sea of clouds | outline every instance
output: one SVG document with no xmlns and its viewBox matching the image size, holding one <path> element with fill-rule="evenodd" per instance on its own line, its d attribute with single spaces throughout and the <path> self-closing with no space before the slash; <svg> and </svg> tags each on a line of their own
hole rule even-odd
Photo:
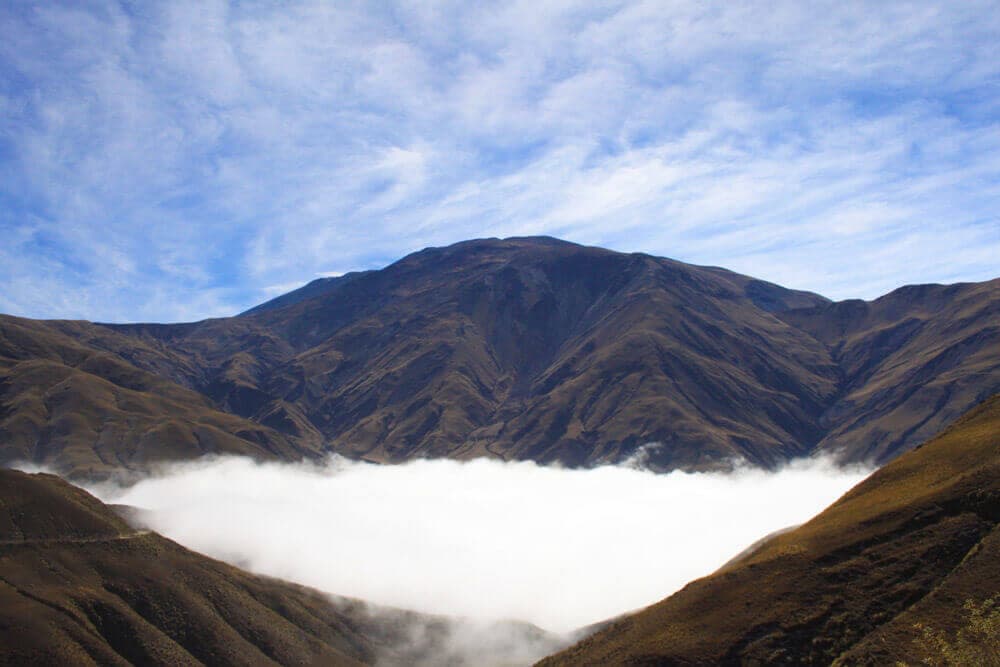
<svg viewBox="0 0 1000 667">
<path fill-rule="evenodd" d="M 88 489 L 103 500 L 146 509 L 144 519 L 153 529 L 192 549 L 260 573 L 378 604 L 477 620 L 518 619 L 560 634 L 656 602 L 695 578 L 708 574 L 765 534 L 808 520 L 868 474 L 867 468 L 841 468 L 824 459 L 798 460 L 775 472 L 738 466 L 730 472 L 655 474 L 634 465 L 579 470 L 544 466 L 529 462 L 422 460 L 400 465 L 379 465 L 333 458 L 320 465 L 265 463 L 231 457 L 172 465 L 131 486 L 97 485 Z"/>
</svg>

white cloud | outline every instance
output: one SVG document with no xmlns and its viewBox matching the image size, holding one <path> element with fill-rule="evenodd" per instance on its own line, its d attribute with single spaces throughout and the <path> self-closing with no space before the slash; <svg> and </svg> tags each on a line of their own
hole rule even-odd
<svg viewBox="0 0 1000 667">
<path fill-rule="evenodd" d="M 416 248 L 481 236 L 542 233 L 728 267 L 835 297 L 873 296 L 906 282 L 995 277 L 983 251 L 999 253 L 1000 126 L 997 122 L 1000 16 L 987 1 L 935 6 L 906 3 L 676 3 L 638 2 L 380 5 L 301 2 L 279 7 L 212 2 L 124 12 L 117 5 L 20 7 L 0 9 L 0 79 L 6 123 L 0 130 L 0 202 L 16 202 L 0 220 L 5 236 L 24 226 L 41 225 L 47 243 L 24 248 L 35 261 L 0 267 L 0 279 L 13 288 L 0 298 L 0 309 L 38 316 L 88 315 L 97 319 L 169 319 L 205 313 L 149 298 L 170 290 L 190 304 L 202 290 L 215 290 L 230 313 L 249 307 L 267 286 L 294 283 L 333 266 L 360 266 Z M 31 295 L 52 286 L 95 308 L 87 312 Z"/>
<path fill-rule="evenodd" d="M 189 547 L 262 573 L 380 604 L 484 620 L 517 618 L 560 633 L 654 602 L 695 578 L 709 573 L 766 533 L 805 521 L 861 479 L 866 471 L 837 469 L 825 461 L 799 461 L 778 472 L 744 469 L 731 474 L 715 473 L 657 475 L 632 467 L 573 470 L 544 467 L 531 463 L 419 461 L 397 466 L 380 466 L 335 459 L 325 466 L 257 464 L 243 458 L 179 464 L 124 490 L 105 486 L 94 490 L 103 500 L 145 508 L 154 529 Z"/>
</svg>

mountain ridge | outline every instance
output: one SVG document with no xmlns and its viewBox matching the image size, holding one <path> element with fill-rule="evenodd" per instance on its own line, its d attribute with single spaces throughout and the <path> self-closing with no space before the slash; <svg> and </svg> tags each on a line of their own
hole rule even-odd
<svg viewBox="0 0 1000 667">
<path fill-rule="evenodd" d="M 1000 362 L 991 351 L 1000 345 L 1000 280 L 948 286 L 905 286 L 871 302 L 837 302 L 714 267 L 699 267 L 641 253 L 624 254 L 548 238 L 521 237 L 509 239 L 479 239 L 413 253 L 382 269 L 316 281 L 234 317 L 182 324 L 98 324 L 58 321 L 35 324 L 202 395 L 212 408 L 271 430 L 302 458 L 330 452 L 390 463 L 417 457 L 494 457 L 580 465 L 618 462 L 648 442 L 662 443 L 652 463 L 659 469 L 712 467 L 737 457 L 765 467 L 819 450 L 843 452 L 845 459 L 885 461 L 924 440 L 966 408 L 1000 388 Z"/>
</svg>

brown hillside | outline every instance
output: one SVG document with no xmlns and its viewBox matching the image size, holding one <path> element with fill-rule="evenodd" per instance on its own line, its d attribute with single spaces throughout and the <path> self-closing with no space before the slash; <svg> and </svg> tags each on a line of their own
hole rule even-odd
<svg viewBox="0 0 1000 667">
<path fill-rule="evenodd" d="M 810 664 L 881 665 L 902 661 L 919 662 L 915 623 L 952 632 L 965 616 L 961 606 L 967 598 L 980 602 L 1000 591 L 1000 397 L 996 396 L 975 409 L 925 445 L 886 465 L 804 526 L 771 539 L 755 553 L 689 585 L 666 600 L 616 622 L 582 642 L 540 663 L 546 667 L 558 665 Z"/>
<path fill-rule="evenodd" d="M 123 468 L 132 468 L 160 460 L 192 458 L 211 453 L 241 454 L 258 458 L 296 459 L 312 454 L 306 446 L 266 426 L 215 409 L 207 397 L 126 362 L 123 357 L 87 346 L 59 332 L 58 325 L 0 316 L 0 460 L 44 463 L 70 475 L 98 477 Z"/>
<path fill-rule="evenodd" d="M 876 301 L 836 303 L 719 269 L 694 266 L 641 254 L 624 254 L 544 238 L 479 240 L 417 252 L 384 269 L 319 280 L 236 317 L 179 325 L 98 325 L 82 322 L 31 323 L 38 337 L 59 336 L 105 359 L 114 359 L 204 397 L 203 406 L 247 420 L 218 428 L 284 457 L 327 450 L 380 461 L 401 461 L 418 457 L 497 457 L 583 465 L 620 461 L 645 443 L 658 442 L 650 462 L 661 469 L 711 467 L 737 456 L 766 467 L 820 449 L 843 450 L 847 459 L 885 461 L 912 447 L 1000 387 L 1000 283 L 906 287 Z M 98 441 L 94 428 L 63 424 L 66 433 L 79 435 L 37 447 L 31 430 L 20 436 L 18 450 L 37 462 L 54 462 L 64 447 L 100 449 L 93 457 L 115 465 L 115 450 L 136 446 L 148 426 L 129 436 L 118 430 Z M 186 436 L 165 455 L 187 458 L 201 449 L 236 450 L 236 442 L 199 447 L 192 428 L 181 427 Z M 49 417 L 25 413 L 47 443 Z M 20 343 L 23 360 L 48 354 Z M 22 410 L 7 398 L 9 416 Z M 129 464 L 135 455 L 127 451 L 119 458 Z"/>
<path fill-rule="evenodd" d="M 856 301 L 827 304 L 804 310 L 785 311 L 780 317 L 806 331 L 827 345 L 843 374 L 838 400 L 827 410 L 819 422 L 827 433 L 817 447 L 843 452 L 849 460 L 872 459 L 880 463 L 931 437 L 996 388 L 997 370 L 1000 363 L 1000 279 L 980 284 L 907 286 L 869 303 Z"/>
<path fill-rule="evenodd" d="M 372 664 L 376 648 L 353 628 L 354 624 L 319 594 L 277 581 L 257 577 L 191 552 L 155 534 L 132 531 L 96 499 L 57 478 L 0 469 L 0 665 L 49 664 L 83 665 L 314 664 L 347 665 Z"/>
</svg>

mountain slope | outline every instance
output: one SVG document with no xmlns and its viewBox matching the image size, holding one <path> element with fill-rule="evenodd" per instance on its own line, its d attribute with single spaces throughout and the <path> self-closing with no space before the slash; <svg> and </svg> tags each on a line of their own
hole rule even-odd
<svg viewBox="0 0 1000 667">
<path fill-rule="evenodd" d="M 249 433 L 247 422 L 260 430 L 249 440 L 284 458 L 331 451 L 377 461 L 400 461 L 421 457 L 494 457 L 582 465 L 621 461 L 645 444 L 651 465 L 660 469 L 715 467 L 737 457 L 765 467 L 818 450 L 842 451 L 846 459 L 886 461 L 924 440 L 951 419 L 1000 388 L 1000 283 L 906 287 L 871 303 L 855 301 L 837 303 L 716 268 L 694 266 L 641 254 L 625 254 L 543 238 L 477 240 L 417 252 L 383 269 L 323 279 L 234 317 L 177 325 L 99 325 L 83 322 L 33 322 L 39 336 L 56 335 L 203 396 L 209 408 L 245 419 L 221 429 L 228 433 Z M 58 445 L 34 450 L 33 432 L 21 438 L 19 448 L 40 463 L 58 457 Z M 78 441 L 81 448 L 97 442 L 89 430 Z M 198 448 L 190 446 L 170 456 L 189 456 Z"/>
<path fill-rule="evenodd" d="M 843 452 L 849 460 L 875 459 L 880 464 L 932 436 L 974 404 L 996 391 L 1000 358 L 1000 279 L 984 283 L 957 285 L 922 285 L 903 287 L 870 303 L 851 300 L 802 310 L 788 310 L 778 316 L 825 343 L 843 375 L 838 399 L 819 420 L 826 433 L 818 447 Z"/>
<path fill-rule="evenodd" d="M 190 458 L 212 453 L 241 454 L 257 458 L 296 459 L 313 454 L 308 447 L 274 430 L 215 408 L 208 398 L 156 374 L 136 368 L 120 356 L 83 344 L 59 331 L 63 328 L 93 327 L 74 323 L 45 323 L 0 316 L 0 460 L 46 463 L 69 475 L 99 477 L 124 468 L 133 468 L 160 460 Z M 130 339 L 127 346 L 132 356 L 142 356 L 150 367 L 170 368 L 172 361 L 162 361 L 156 350 L 144 350 Z"/>
<path fill-rule="evenodd" d="M 688 586 L 660 603 L 619 620 L 579 644 L 539 663 L 543 665 L 828 664 L 839 657 L 841 664 L 891 664 L 899 660 L 918 661 L 915 623 L 952 632 L 964 615 L 961 604 L 968 598 L 979 602 L 1000 591 L 1000 395 L 979 406 L 928 443 L 883 467 L 806 525 L 771 539 L 755 552 Z"/>
<path fill-rule="evenodd" d="M 302 664 L 358 665 L 374 663 L 375 647 L 353 627 L 354 623 L 319 594 L 281 582 L 257 577 L 188 551 L 155 534 L 133 531 L 97 500 L 55 477 L 0 470 L 0 647 L 0 664 L 58 664 L 91 665 Z"/>
<path fill-rule="evenodd" d="M 215 320 L 188 327 L 122 326 L 113 329 L 189 356 L 197 367 L 212 369 L 210 378 L 190 377 L 190 384 L 235 413 L 292 431 L 314 427 L 339 452 L 392 462 L 419 456 L 498 456 L 582 464 L 621 458 L 645 442 L 664 441 L 662 465 L 699 465 L 741 455 L 766 466 L 804 452 L 818 437 L 815 420 L 836 389 L 837 372 L 825 348 L 808 335 L 776 318 L 770 310 L 825 303 L 821 297 L 790 291 L 718 269 L 696 267 L 644 255 L 628 255 L 546 239 L 480 240 L 416 253 L 383 270 L 328 282 L 329 287 L 228 320 Z"/>
</svg>

